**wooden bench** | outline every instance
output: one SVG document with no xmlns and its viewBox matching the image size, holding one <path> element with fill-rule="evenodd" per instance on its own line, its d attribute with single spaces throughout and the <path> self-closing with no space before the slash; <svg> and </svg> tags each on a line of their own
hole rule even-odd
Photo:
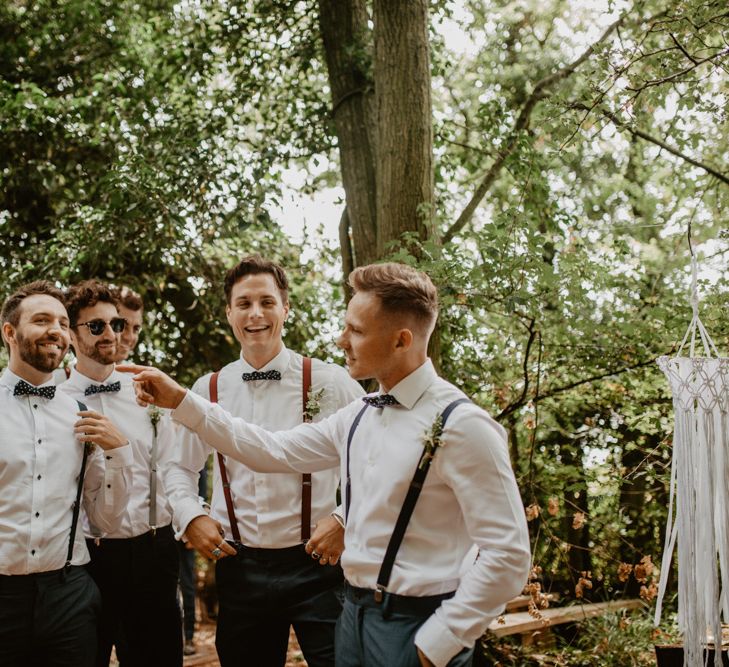
<svg viewBox="0 0 729 667">
<path fill-rule="evenodd" d="M 497 619 L 491 622 L 487 632 L 497 637 L 515 634 L 520 634 L 523 645 L 530 645 L 538 641 L 542 642 L 549 639 L 549 628 L 561 624 L 580 621 L 607 613 L 625 609 L 630 610 L 643 607 L 644 603 L 638 599 L 631 599 L 605 602 L 577 604 L 566 607 L 557 607 L 540 610 L 541 618 L 536 618 L 525 611 L 517 611 L 506 613 L 501 617 L 502 623 Z M 516 603 L 517 598 L 509 603 Z"/>
</svg>

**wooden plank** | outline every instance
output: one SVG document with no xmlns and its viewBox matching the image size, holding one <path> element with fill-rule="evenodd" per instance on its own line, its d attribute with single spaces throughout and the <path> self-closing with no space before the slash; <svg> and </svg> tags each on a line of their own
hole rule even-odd
<svg viewBox="0 0 729 667">
<path fill-rule="evenodd" d="M 540 611 L 542 619 L 535 618 L 527 612 L 514 612 L 503 616 L 505 622 L 500 625 L 497 620 L 492 621 L 488 629 L 493 634 L 498 637 L 507 635 L 541 630 L 550 626 L 579 621 L 613 611 L 624 609 L 634 609 L 642 607 L 644 603 L 638 599 L 625 600 L 595 603 L 587 603 L 565 607 L 551 608 Z"/>
<path fill-rule="evenodd" d="M 528 608 L 529 604 L 532 599 L 530 595 L 520 595 L 507 602 L 505 612 L 509 613 Z M 546 598 L 550 603 L 558 601 L 560 597 L 558 594 L 552 593 L 547 593 Z"/>
</svg>

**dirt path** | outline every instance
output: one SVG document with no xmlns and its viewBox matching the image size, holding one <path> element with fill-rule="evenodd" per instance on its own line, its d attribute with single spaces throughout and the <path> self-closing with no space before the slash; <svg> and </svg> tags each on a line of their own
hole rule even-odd
<svg viewBox="0 0 729 667">
<path fill-rule="evenodd" d="M 197 653 L 192 656 L 186 656 L 183 663 L 184 667 L 219 667 L 220 664 L 218 660 L 214 645 L 215 633 L 215 625 L 211 623 L 197 625 L 195 636 L 195 644 L 197 648 Z M 290 637 L 286 667 L 306 667 L 307 664 L 304 659 L 292 630 Z"/>
</svg>

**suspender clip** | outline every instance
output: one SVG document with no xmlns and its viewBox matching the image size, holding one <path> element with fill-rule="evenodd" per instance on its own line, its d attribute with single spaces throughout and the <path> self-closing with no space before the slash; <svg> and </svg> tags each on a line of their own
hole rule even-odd
<svg viewBox="0 0 729 667">
<path fill-rule="evenodd" d="M 156 536 L 157 526 L 150 526 L 151 530 L 150 531 L 152 536 L 154 537 Z"/>
<path fill-rule="evenodd" d="M 381 585 L 377 583 L 374 593 L 374 600 L 378 603 L 382 603 L 384 596 L 386 592 L 385 588 Z"/>
</svg>

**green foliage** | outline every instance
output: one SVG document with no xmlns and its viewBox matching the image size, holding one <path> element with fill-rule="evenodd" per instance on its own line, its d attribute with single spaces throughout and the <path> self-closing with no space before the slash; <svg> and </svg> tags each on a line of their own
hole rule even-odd
<svg viewBox="0 0 729 667">
<path fill-rule="evenodd" d="M 439 286 L 443 305 L 439 333 L 441 370 L 510 429 L 509 448 L 526 505 L 538 508 L 530 526 L 542 589 L 573 595 L 583 571 L 591 574 L 587 596 L 636 595 L 654 579 L 620 581 L 617 567 L 660 555 L 666 508 L 671 424 L 670 393 L 654 362 L 660 354 L 674 354 L 690 319 L 687 225 L 707 273 L 701 284 L 703 320 L 723 352 L 729 343 L 726 216 L 729 190 L 722 179 L 728 147 L 725 10 L 719 1 L 642 2 L 627 11 L 619 28 L 598 44 L 598 37 L 615 19 L 589 4 L 563 1 L 483 2 L 431 2 L 436 197 L 432 212 L 440 234 L 421 242 L 410 236 L 391 248 L 393 258 L 421 266 Z M 238 355 L 223 312 L 222 275 L 240 255 L 256 250 L 285 264 L 293 281 L 286 344 L 319 357 L 340 359 L 333 345 L 344 303 L 336 248 L 323 247 L 312 262 L 276 226 L 283 170 L 292 165 L 336 164 L 327 76 L 315 2 L 200 2 L 52 0 L 14 1 L 0 4 L 0 276 L 7 289 L 34 276 L 50 277 L 64 284 L 92 276 L 136 288 L 148 304 L 140 356 L 188 381 Z M 451 235 L 453 225 L 487 175 L 491 179 L 475 213 Z M 525 123 L 516 127 L 537 87 L 585 52 L 584 61 L 543 87 Z M 332 184 L 334 173 L 308 169 L 303 192 Z M 367 48 L 356 47 L 355 66 L 366 73 L 371 65 Z M 461 31 L 455 50 L 440 28 L 448 23 Z M 575 528 L 575 514 L 585 515 L 582 527 Z"/>
</svg>

